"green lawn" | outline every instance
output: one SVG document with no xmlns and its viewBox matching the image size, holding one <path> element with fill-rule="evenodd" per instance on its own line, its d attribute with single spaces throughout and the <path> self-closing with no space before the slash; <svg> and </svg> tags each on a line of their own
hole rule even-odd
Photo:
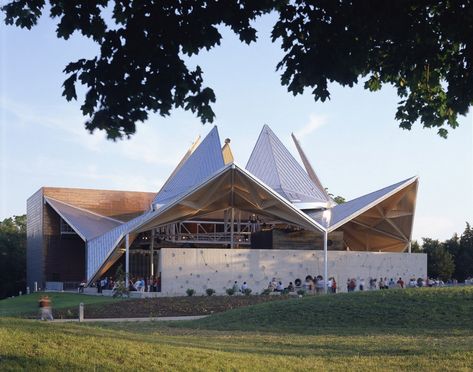
<svg viewBox="0 0 473 372">
<path fill-rule="evenodd" d="M 269 330 L 273 332 L 316 334 L 323 328 L 362 329 L 388 330 L 392 328 L 427 329 L 445 329 L 456 328 L 473 330 L 473 286 L 466 287 L 444 288 L 401 289 L 347 293 L 337 295 L 297 298 L 286 301 L 266 303 L 255 306 L 236 309 L 191 323 L 181 323 L 177 326 L 217 330 L 237 330 L 265 332 Z"/>
<path fill-rule="evenodd" d="M 22 319 L 0 318 L 0 367 L 1 371 L 16 370 L 144 370 L 246 370 L 250 371 L 323 370 L 396 371 L 402 370 L 445 371 L 471 371 L 473 364 L 473 287 L 467 288 L 415 290 L 344 294 L 335 296 L 298 299 L 255 305 L 251 307 L 233 310 L 198 321 L 167 323 L 156 322 L 88 323 L 49 323 Z"/>
<path fill-rule="evenodd" d="M 11 317 L 27 315 L 33 315 L 37 314 L 38 308 L 38 302 L 41 296 L 45 295 L 45 293 L 38 292 L 28 295 L 26 295 L 0 300 L 0 316 L 7 316 Z M 86 295 L 71 293 L 49 292 L 47 294 L 52 300 L 53 308 L 58 309 L 79 306 L 79 303 L 90 304 L 108 303 L 121 300 L 110 298 L 112 297 Z"/>
</svg>

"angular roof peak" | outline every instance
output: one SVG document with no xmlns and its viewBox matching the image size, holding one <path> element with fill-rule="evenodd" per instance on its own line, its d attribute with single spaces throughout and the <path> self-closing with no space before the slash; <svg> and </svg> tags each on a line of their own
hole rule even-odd
<svg viewBox="0 0 473 372">
<path fill-rule="evenodd" d="M 300 144 L 299 140 L 295 137 L 294 133 L 291 133 L 291 136 L 297 149 L 304 166 L 309 177 L 317 188 L 322 191 L 328 201 L 332 201 L 331 197 L 330 197 L 314 170 L 309 160 L 306 156 Z M 336 204 L 334 201 L 333 203 L 335 206 Z"/>
<path fill-rule="evenodd" d="M 217 127 L 215 125 L 201 143 L 189 155 L 184 157 L 183 162 L 170 179 L 168 179 L 155 198 L 152 204 L 167 204 L 207 178 L 225 165 L 224 161 Z"/>
<path fill-rule="evenodd" d="M 265 123 L 245 168 L 289 201 L 293 203 L 321 203 L 326 204 L 329 200 L 323 190 L 319 189 L 297 161 L 270 128 Z"/>
</svg>

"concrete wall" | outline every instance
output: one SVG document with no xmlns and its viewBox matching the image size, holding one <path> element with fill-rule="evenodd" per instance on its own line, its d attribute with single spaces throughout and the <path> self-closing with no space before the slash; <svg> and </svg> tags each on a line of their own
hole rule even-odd
<svg viewBox="0 0 473 372">
<path fill-rule="evenodd" d="M 204 294 L 206 288 L 212 288 L 219 294 L 224 294 L 226 288 L 231 287 L 236 279 L 240 286 L 245 280 L 254 293 L 261 292 L 274 276 L 285 285 L 299 277 L 303 282 L 307 275 L 323 275 L 323 251 L 293 250 L 210 249 L 192 248 L 163 248 L 160 252 L 159 269 L 162 279 L 162 295 L 184 295 L 187 288 L 194 288 L 198 294 Z M 334 276 L 337 281 L 340 291 L 346 291 L 346 282 L 348 278 L 365 279 L 367 285 L 370 277 L 378 278 L 383 277 L 396 279 L 401 277 L 406 281 L 412 276 L 425 278 L 427 274 L 427 258 L 425 254 L 391 253 L 328 251 L 329 263 L 328 267 L 329 277 Z"/>
</svg>

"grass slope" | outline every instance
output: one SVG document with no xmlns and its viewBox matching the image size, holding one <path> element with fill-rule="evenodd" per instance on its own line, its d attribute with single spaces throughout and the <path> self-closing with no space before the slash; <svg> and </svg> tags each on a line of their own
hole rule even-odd
<svg viewBox="0 0 473 372">
<path fill-rule="evenodd" d="M 473 335 L 471 322 L 473 311 L 473 288 L 454 288 L 376 292 L 298 299 L 261 304 L 217 314 L 203 320 L 170 324 L 158 322 L 84 323 L 52 323 L 0 317 L 0 367 L 1 371 L 20 370 L 104 370 L 108 371 L 187 370 L 211 371 L 216 370 L 267 371 L 313 370 L 400 371 L 470 371 L 473 364 Z"/>
<path fill-rule="evenodd" d="M 29 295 L 25 295 L 13 298 L 8 298 L 0 301 L 0 316 L 13 316 L 36 315 L 38 311 L 38 302 L 41 296 L 46 294 L 37 292 Z M 81 294 L 48 292 L 47 295 L 51 298 L 54 309 L 63 309 L 71 307 L 78 307 L 81 302 L 85 304 L 102 304 L 120 301 L 119 299 L 114 299 L 110 297 L 83 295 Z"/>
<path fill-rule="evenodd" d="M 178 329 L 167 328 L 164 324 L 131 323 L 93 325 L 87 324 L 43 323 L 29 320 L 0 318 L 0 363 L 2 371 L 24 370 L 33 371 L 65 370 L 144 371 L 152 370 L 159 371 L 280 371 L 303 370 L 405 371 L 412 370 L 439 371 L 469 371 L 473 363 L 473 337 L 470 331 L 447 331 L 418 334 L 404 334 L 400 333 L 372 334 L 367 331 L 349 335 L 343 330 L 326 332 L 322 330 L 319 335 L 271 334 L 259 334 L 255 332 L 213 331 Z"/>
<path fill-rule="evenodd" d="M 381 330 L 393 328 L 426 329 L 434 328 L 441 329 L 452 328 L 473 329 L 473 286 L 468 287 L 412 289 L 340 294 L 333 296 L 322 296 L 299 298 L 276 302 L 266 303 L 244 308 L 232 310 L 190 323 L 180 323 L 175 326 L 220 330 L 265 331 L 276 332 L 305 333 L 318 333 L 321 328 L 364 329 L 377 329 Z"/>
</svg>

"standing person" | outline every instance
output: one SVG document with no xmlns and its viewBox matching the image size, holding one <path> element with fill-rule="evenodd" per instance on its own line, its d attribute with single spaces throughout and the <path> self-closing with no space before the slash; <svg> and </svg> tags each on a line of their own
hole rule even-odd
<svg viewBox="0 0 473 372">
<path fill-rule="evenodd" d="M 400 288 L 404 288 L 404 282 L 401 277 L 400 277 L 398 281 L 397 282 L 397 283 Z"/>
<path fill-rule="evenodd" d="M 355 278 L 353 278 L 350 280 L 349 289 L 350 287 L 350 292 L 354 292 L 356 288 L 356 282 Z"/>
<path fill-rule="evenodd" d="M 350 278 L 347 279 L 347 285 L 346 283 L 347 287 L 347 292 L 350 292 Z"/>
<path fill-rule="evenodd" d="M 42 297 L 39 301 L 40 315 L 40 319 L 43 320 L 53 320 L 51 304 L 51 301 L 47 295 Z"/>
<path fill-rule="evenodd" d="M 330 277 L 327 282 L 327 293 L 332 293 L 332 287 L 333 279 L 334 278 Z"/>
<path fill-rule="evenodd" d="M 360 281 L 359 286 L 359 290 L 362 291 L 363 291 L 365 286 L 365 282 L 364 278 L 361 278 Z"/>
<path fill-rule="evenodd" d="M 159 273 L 157 278 L 156 281 L 157 292 L 161 292 L 161 276 Z"/>
<path fill-rule="evenodd" d="M 379 289 L 385 289 L 385 286 L 383 278 L 381 276 L 379 283 Z"/>
<path fill-rule="evenodd" d="M 337 293 L 337 283 L 335 279 L 336 278 L 332 278 L 332 293 L 335 293 L 333 294 Z"/>
<path fill-rule="evenodd" d="M 317 275 L 317 280 L 315 285 L 316 289 L 316 293 L 319 294 L 320 294 L 324 293 L 325 287 L 325 281 L 321 275 L 319 275 L 318 277 Z"/>
</svg>

